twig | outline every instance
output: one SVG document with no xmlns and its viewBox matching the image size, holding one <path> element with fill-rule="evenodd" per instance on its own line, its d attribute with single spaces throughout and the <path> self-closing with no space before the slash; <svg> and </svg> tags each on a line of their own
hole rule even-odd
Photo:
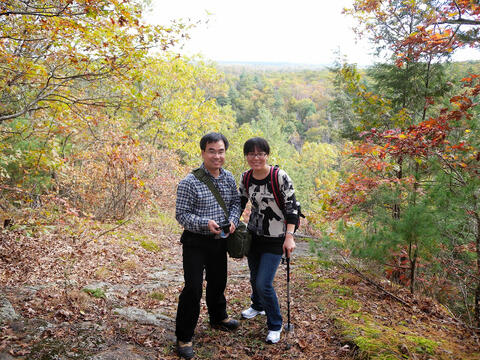
<svg viewBox="0 0 480 360">
<path fill-rule="evenodd" d="M 295 238 L 309 239 L 316 240 L 322 240 L 321 238 L 315 237 L 310 235 L 298 233 L 299 232 L 295 232 Z"/>
<path fill-rule="evenodd" d="M 110 229 L 103 232 L 93 239 L 95 239 L 95 240 L 108 233 L 109 232 L 110 232 L 117 229 L 118 228 L 131 221 L 131 219 L 127 219 L 118 225 Z"/>
<path fill-rule="evenodd" d="M 449 307 L 444 304 L 441 304 L 448 312 L 452 318 L 455 322 L 451 321 L 457 325 L 458 325 L 462 326 L 471 331 L 471 333 L 477 345 L 480 345 L 480 340 L 477 334 L 480 329 L 472 326 L 466 323 L 462 320 L 461 319 L 456 317 L 455 314 L 451 311 Z M 469 317 L 470 319 L 470 315 L 469 313 Z"/>
<path fill-rule="evenodd" d="M 367 276 L 362 273 L 354 266 L 341 254 L 340 255 L 349 268 L 343 264 L 339 264 L 348 271 L 351 269 L 354 273 L 358 275 L 369 283 L 399 302 L 406 306 L 411 308 L 411 305 L 409 304 L 404 300 L 395 295 L 388 291 L 380 285 L 367 277 Z"/>
<path fill-rule="evenodd" d="M 362 273 L 345 258 L 345 256 L 338 251 L 335 252 L 340 255 L 345 263 L 348 267 L 338 261 L 337 263 L 341 266 L 347 271 L 352 271 L 366 281 L 399 302 L 410 308 L 413 307 L 404 300 L 388 291 L 380 285 L 375 282 Z M 476 343 L 480 345 L 480 339 L 477 334 L 480 329 L 467 324 L 456 316 L 446 305 L 442 304 L 443 308 L 444 306 L 448 312 L 453 320 L 455 320 L 451 322 L 462 326 L 471 331 Z M 307 235 L 303 237 L 308 237 Z M 463 293 L 463 287 L 462 290 Z M 470 313 L 469 316 L 470 319 Z"/>
<path fill-rule="evenodd" d="M 99 239 L 102 236 L 112 231 L 113 231 L 127 223 L 131 221 L 131 219 L 128 219 L 126 220 L 114 227 L 110 229 L 104 231 L 95 237 L 92 238 L 80 244 L 83 246 L 91 242 L 92 241 Z"/>
</svg>

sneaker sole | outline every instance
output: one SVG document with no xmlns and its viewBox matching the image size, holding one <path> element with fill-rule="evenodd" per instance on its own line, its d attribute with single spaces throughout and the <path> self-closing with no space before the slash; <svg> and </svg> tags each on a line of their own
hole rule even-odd
<svg viewBox="0 0 480 360">
<path fill-rule="evenodd" d="M 258 315 L 265 315 L 265 312 L 263 311 L 254 315 L 248 316 L 243 315 L 245 314 L 241 314 L 242 318 L 245 319 L 251 319 L 257 316 Z"/>
<path fill-rule="evenodd" d="M 276 341 L 268 340 L 265 342 L 268 344 L 274 344 L 279 342 L 280 340 L 280 339 Z"/>
</svg>

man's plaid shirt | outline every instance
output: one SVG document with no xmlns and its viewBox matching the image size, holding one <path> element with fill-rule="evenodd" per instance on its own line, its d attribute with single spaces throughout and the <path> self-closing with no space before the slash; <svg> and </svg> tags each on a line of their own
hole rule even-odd
<svg viewBox="0 0 480 360">
<path fill-rule="evenodd" d="M 176 210 L 176 219 L 186 230 L 205 235 L 212 235 L 208 228 L 208 220 L 214 220 L 219 224 L 227 219 L 223 210 L 206 184 L 197 179 L 191 172 L 183 179 L 180 182 L 177 189 Z M 212 181 L 219 191 L 226 205 L 229 210 L 230 216 L 228 220 L 233 222 L 237 226 L 241 214 L 240 199 L 235 180 L 232 174 L 228 171 L 221 168 L 219 178 L 213 178 L 203 164 L 201 166 L 210 177 Z"/>
</svg>

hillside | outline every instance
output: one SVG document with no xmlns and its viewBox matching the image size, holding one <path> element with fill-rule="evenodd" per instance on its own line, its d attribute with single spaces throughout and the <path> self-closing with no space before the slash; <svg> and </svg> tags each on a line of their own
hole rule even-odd
<svg viewBox="0 0 480 360">
<path fill-rule="evenodd" d="M 177 299 L 182 286 L 181 249 L 178 239 L 180 230 L 169 211 L 148 215 L 143 214 L 133 221 L 122 224 L 89 224 L 97 236 L 82 237 L 77 234 L 66 235 L 65 229 L 49 227 L 30 235 L 20 230 L 2 230 L 0 247 L 1 317 L 10 319 L 2 324 L 0 339 L 0 359 L 175 359 L 173 330 Z M 209 327 L 204 304 L 195 337 L 196 359 L 479 359 L 480 351 L 476 337 L 448 314 L 444 308 L 430 299 L 409 296 L 408 292 L 374 276 L 368 269 L 361 270 L 387 290 L 405 301 L 405 306 L 340 265 L 339 256 L 322 251 L 322 260 L 311 253 L 309 242 L 301 241 L 292 262 L 292 276 L 291 285 L 293 334 L 284 335 L 280 343 L 275 346 L 265 345 L 266 326 L 263 319 L 243 321 L 238 332 L 229 336 Z M 227 296 L 230 314 L 236 318 L 249 303 L 248 267 L 245 260 L 230 260 Z M 281 266 L 276 276 L 276 284 L 284 315 L 286 311 L 285 267 Z"/>
<path fill-rule="evenodd" d="M 279 359 L 479 359 L 480 299 L 480 124 L 480 62 L 451 63 L 460 50 L 479 48 L 480 3 L 473 1 L 378 1 L 354 0 L 344 13 L 357 23 L 356 35 L 376 40 L 368 52 L 376 53 L 379 61 L 365 69 L 340 57 L 332 69 L 288 64 L 220 64 L 176 52 L 186 44 L 198 22 L 183 17 L 169 24 L 147 24 L 143 18 L 152 0 L 103 0 L 0 1 L 0 196 L 0 359 L 174 359 L 173 323 L 182 279 L 180 230 L 173 216 L 175 188 L 180 178 L 200 163 L 199 141 L 208 131 L 220 132 L 230 139 L 225 167 L 238 180 L 247 167 L 243 146 L 251 137 L 264 137 L 271 144 L 267 163 L 280 166 L 290 176 L 308 222 L 302 231 L 319 238 L 315 255 L 305 239 L 294 258 L 292 291 L 295 332 L 276 346 L 264 345 L 265 327 L 261 319 L 242 323 L 239 332 L 228 337 L 209 328 L 204 308 L 196 339 L 198 358 Z M 237 317 L 250 300 L 246 260 L 231 261 L 228 294 L 231 314 Z M 276 274 L 279 294 L 285 309 L 285 273 L 283 268 Z M 303 35 L 313 49 L 325 51 L 312 42 L 326 32 Z M 299 55 L 283 36 L 278 45 Z M 220 51 L 227 47 L 211 37 Z"/>
</svg>

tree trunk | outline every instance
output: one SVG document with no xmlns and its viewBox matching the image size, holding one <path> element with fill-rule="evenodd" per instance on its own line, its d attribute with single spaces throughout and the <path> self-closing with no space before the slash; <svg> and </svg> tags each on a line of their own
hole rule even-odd
<svg viewBox="0 0 480 360">
<path fill-rule="evenodd" d="M 401 209 L 399 202 L 399 200 L 394 200 L 392 215 L 392 218 L 395 219 L 400 219 Z M 402 166 L 403 161 L 401 157 L 398 161 L 399 169 L 397 172 L 397 177 L 400 181 L 403 177 Z"/>
<path fill-rule="evenodd" d="M 410 261 L 410 290 L 411 294 L 414 294 L 415 276 L 416 267 L 417 259 L 417 248 L 416 246 L 412 257 L 411 252 L 411 243 L 410 245 L 409 251 Z"/>
<path fill-rule="evenodd" d="M 480 215 L 476 210 L 474 214 L 476 229 L 475 239 L 476 241 L 476 257 L 477 255 L 476 264 L 476 279 L 480 273 Z M 480 328 L 480 281 L 478 280 L 477 281 L 475 292 L 474 320 L 476 328 Z M 475 206 L 477 202 L 475 196 Z"/>
</svg>

